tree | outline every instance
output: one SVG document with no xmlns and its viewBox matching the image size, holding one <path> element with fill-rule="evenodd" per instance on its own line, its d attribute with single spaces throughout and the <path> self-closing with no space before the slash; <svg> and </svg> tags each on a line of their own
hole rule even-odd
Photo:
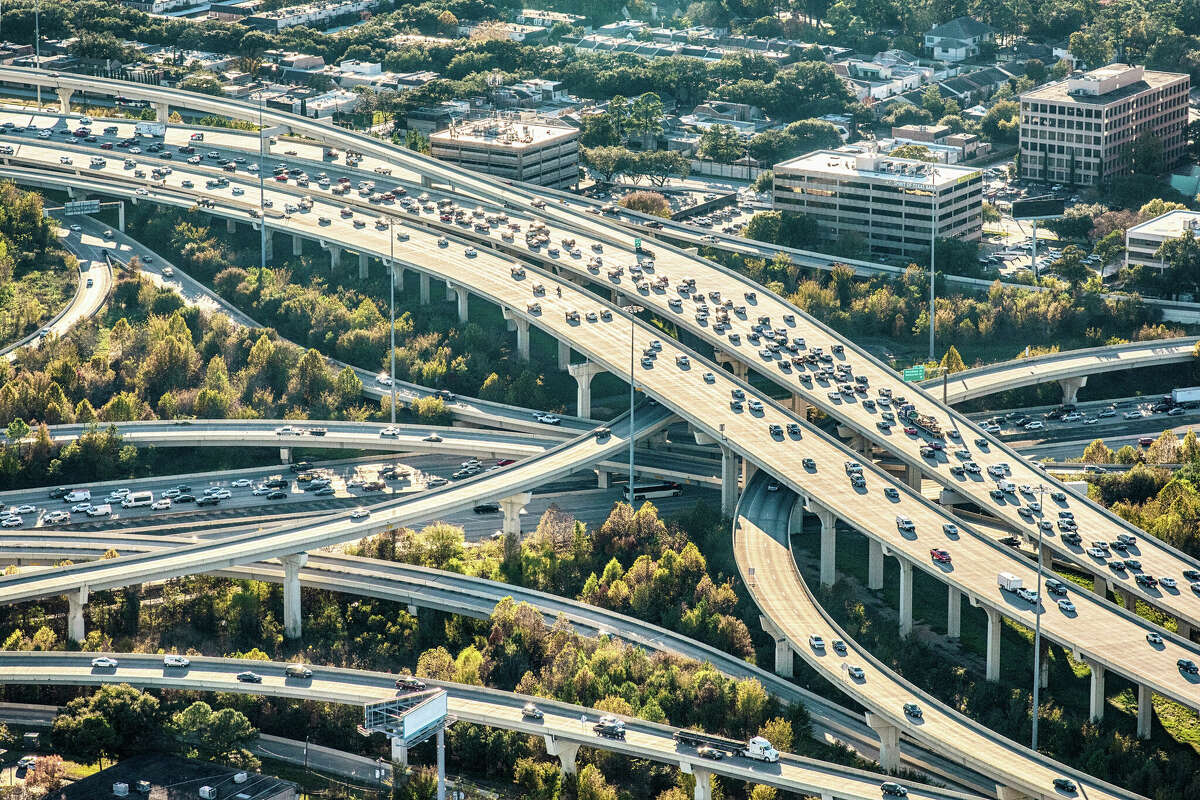
<svg viewBox="0 0 1200 800">
<path fill-rule="evenodd" d="M 638 154 L 634 162 L 638 172 L 647 175 L 653 185 L 662 187 L 671 176 L 677 176 L 681 179 L 686 178 L 690 171 L 690 162 L 680 151 L 657 150 Z"/>
<path fill-rule="evenodd" d="M 169 728 L 177 743 L 188 757 L 199 757 L 210 760 L 224 760 L 251 744 L 257 736 L 257 731 L 242 712 L 229 708 L 214 711 L 206 702 L 198 701 L 172 716 Z"/>
<path fill-rule="evenodd" d="M 1180 210 L 1187 209 L 1185 205 L 1181 203 L 1170 201 L 1166 201 L 1160 198 L 1156 198 L 1141 206 L 1137 213 L 1137 222 L 1144 222 L 1158 217 L 1175 210 Z"/>
<path fill-rule="evenodd" d="M 897 158 L 912 159 L 929 162 L 936 162 L 937 158 L 932 154 L 928 147 L 922 144 L 912 143 L 908 143 L 895 148 L 888 155 Z"/>
<path fill-rule="evenodd" d="M 587 764 L 578 772 L 578 783 L 577 796 L 578 800 L 617 800 L 618 796 L 617 791 L 609 784 L 600 770 L 594 764 Z"/>
<path fill-rule="evenodd" d="M 1082 460 L 1084 463 L 1105 464 L 1109 464 L 1113 463 L 1114 457 L 1113 451 L 1105 445 L 1102 439 L 1095 439 L 1085 449 L 1082 455 Z"/>
<path fill-rule="evenodd" d="M 178 87 L 183 90 L 216 96 L 223 96 L 224 94 L 221 82 L 218 76 L 212 73 L 202 72 L 196 72 L 188 76 L 178 83 Z"/>
<path fill-rule="evenodd" d="M 664 115 L 662 102 L 658 95 L 648 92 L 639 96 L 630 104 L 626 132 L 632 136 L 655 137 L 662 133 Z"/>
<path fill-rule="evenodd" d="M 158 699 L 125 684 L 104 686 L 91 696 L 74 698 L 56 717 L 51 731 L 55 745 L 65 753 L 87 764 L 96 763 L 100 758 L 119 759 L 154 750 L 161 746 L 163 715 Z"/>
<path fill-rule="evenodd" d="M 1062 252 L 1059 258 L 1051 264 L 1051 269 L 1061 277 L 1068 282 L 1073 292 L 1077 292 L 1080 285 L 1086 281 L 1091 275 L 1091 271 L 1088 265 L 1083 261 L 1085 251 L 1074 245 L 1068 245 Z"/>
<path fill-rule="evenodd" d="M 701 157 L 720 163 L 732 163 L 742 157 L 746 149 L 740 135 L 731 125 L 717 124 L 706 129 L 701 136 L 698 152 Z"/>
<path fill-rule="evenodd" d="M 1131 167 L 1135 175 L 1156 176 L 1162 173 L 1165 167 L 1162 140 L 1149 130 L 1143 130 L 1135 139 L 1132 144 L 1130 150 Z"/>
<path fill-rule="evenodd" d="M 1075 32 L 1070 35 L 1068 42 L 1068 50 L 1072 56 L 1091 70 L 1108 64 L 1112 57 L 1112 47 L 1111 43 L 1104 33 L 1097 28 L 1091 28 Z"/>
<path fill-rule="evenodd" d="M 991 107 L 980 121 L 980 131 L 983 136 L 995 142 L 1015 142 L 1019 129 L 1019 106 L 1015 101 L 1005 100 L 997 103 Z"/>
<path fill-rule="evenodd" d="M 956 348 L 952 344 L 942 358 L 940 365 L 944 373 L 951 374 L 965 370 L 966 366 Z"/>
<path fill-rule="evenodd" d="M 1035 84 L 1039 84 L 1043 82 L 1047 79 L 1048 72 L 1044 62 L 1036 58 L 1031 58 L 1026 63 L 1025 70 L 1026 74 Z"/>
<path fill-rule="evenodd" d="M 1183 292 L 1189 292 L 1194 296 L 1200 292 L 1200 244 L 1195 237 L 1195 232 L 1189 229 L 1181 237 L 1165 241 L 1156 252 L 1154 256 L 1167 265 L 1166 273 L 1163 277 L 1164 284 L 1170 287 L 1170 292 L 1174 297 Z"/>
<path fill-rule="evenodd" d="M 660 217 L 669 218 L 671 212 L 670 205 L 666 198 L 660 193 L 647 191 L 636 191 L 625 195 L 618 203 L 623 207 Z"/>
<path fill-rule="evenodd" d="M 592 148 L 583 147 L 582 152 L 584 163 L 599 174 L 604 182 L 611 182 L 614 176 L 628 170 L 633 160 L 633 153 L 624 147 L 616 146 L 601 146 Z"/>
</svg>

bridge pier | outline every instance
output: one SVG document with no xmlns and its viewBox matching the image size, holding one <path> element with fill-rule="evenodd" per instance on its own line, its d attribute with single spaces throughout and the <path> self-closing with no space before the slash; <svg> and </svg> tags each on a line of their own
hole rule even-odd
<svg viewBox="0 0 1200 800">
<path fill-rule="evenodd" d="M 870 537 L 868 541 L 869 548 L 868 557 L 868 588 L 872 590 L 879 590 L 883 588 L 884 557 L 882 542 Z"/>
<path fill-rule="evenodd" d="M 118 230 L 123 233 L 125 232 L 125 205 L 124 201 L 120 201 L 118 208 Z"/>
<path fill-rule="evenodd" d="M 1063 405 L 1074 405 L 1077 401 L 1077 394 L 1080 388 L 1087 385 L 1088 375 L 1078 377 L 1061 379 L 1057 382 L 1061 388 L 1063 393 L 1063 397 L 1062 401 Z"/>
<path fill-rule="evenodd" d="M 1098 572 L 1093 575 L 1093 592 L 1103 598 L 1107 596 L 1108 584 L 1107 576 Z"/>
<path fill-rule="evenodd" d="M 739 483 L 738 456 L 732 449 L 725 445 L 721 445 L 721 509 L 724 516 L 732 517 L 738 501 L 739 491 Z"/>
<path fill-rule="evenodd" d="M 267 231 L 263 240 L 264 244 L 265 256 L 266 261 L 270 262 L 274 261 L 274 238 L 271 231 Z"/>
<path fill-rule="evenodd" d="M 1190 623 L 1181 619 L 1177 619 L 1177 631 L 1178 635 L 1191 642 L 1192 627 Z"/>
<path fill-rule="evenodd" d="M 366 280 L 369 276 L 369 257 L 367 253 L 360 252 L 358 255 L 358 276 L 360 280 Z"/>
<path fill-rule="evenodd" d="M 960 591 L 953 586 L 948 586 L 948 593 L 947 620 L 947 637 L 953 639 L 958 639 L 961 635 L 961 619 L 962 595 Z"/>
<path fill-rule="evenodd" d="M 1152 701 L 1152 691 L 1147 685 L 1141 684 L 1138 687 L 1137 732 L 1138 739 L 1149 739 L 1151 735 L 1153 706 Z"/>
<path fill-rule="evenodd" d="M 237 222 L 232 218 L 226 218 L 226 225 L 227 233 L 232 234 L 237 234 Z"/>
<path fill-rule="evenodd" d="M 820 522 L 820 584 L 824 586 L 832 586 L 836 579 L 836 516 L 831 510 L 822 506 L 811 498 L 806 498 L 805 510 L 817 516 Z"/>
<path fill-rule="evenodd" d="M 280 557 L 280 561 L 284 568 L 283 596 L 284 612 L 284 634 L 286 638 L 294 639 L 301 637 L 301 599 L 300 586 L 298 574 L 300 568 L 307 562 L 307 554 L 303 552 Z"/>
<path fill-rule="evenodd" d="M 575 364 L 570 364 L 567 369 L 570 375 L 576 379 L 577 385 L 577 398 L 576 415 L 583 418 L 589 418 L 591 414 L 591 380 L 597 374 L 604 371 L 603 367 L 594 362 L 588 361 Z"/>
<path fill-rule="evenodd" d="M 912 623 L 913 615 L 912 610 L 913 566 L 911 562 L 897 555 L 900 569 L 899 596 L 899 632 L 902 637 L 908 637 L 912 632 Z"/>
<path fill-rule="evenodd" d="M 1091 674 L 1089 693 L 1089 719 L 1097 722 L 1103 719 L 1105 708 L 1105 669 L 1102 665 L 1087 661 Z M 1141 712 L 1139 707 L 1139 726 Z"/>
<path fill-rule="evenodd" d="M 604 489 L 610 488 L 612 475 L 606 470 L 598 469 L 596 470 L 597 480 L 597 488 Z"/>
<path fill-rule="evenodd" d="M 788 408 L 802 419 L 807 420 L 807 414 L 808 404 L 804 397 L 798 394 L 792 394 L 789 399 Z"/>
<path fill-rule="evenodd" d="M 419 274 L 419 301 L 421 305 L 428 305 L 430 302 L 430 276 L 423 272 Z"/>
<path fill-rule="evenodd" d="M 67 638 L 74 642 L 82 642 L 86 636 L 86 628 L 84 612 L 88 599 L 89 591 L 87 587 L 82 587 L 76 592 L 72 592 L 67 595 L 69 604 Z"/>
<path fill-rule="evenodd" d="M 792 678 L 794 674 L 794 658 L 792 646 L 787 638 L 774 624 L 769 618 L 760 615 L 759 620 L 763 631 L 773 638 L 775 646 L 775 652 L 774 671 L 777 675 L 788 678 Z"/>
<path fill-rule="evenodd" d="M 391 272 L 392 283 L 394 288 L 402 292 L 404 287 L 404 268 L 394 263 L 390 263 L 389 268 Z"/>
<path fill-rule="evenodd" d="M 280 460 L 282 464 L 289 464 L 291 461 L 290 451 L 291 447 L 280 447 Z"/>
<path fill-rule="evenodd" d="M 986 681 L 997 682 L 1000 676 L 1000 655 L 1002 622 L 999 610 L 990 607 L 983 606 L 987 619 L 986 650 Z"/>
<path fill-rule="evenodd" d="M 292 253 L 293 257 L 299 257 L 303 255 L 303 238 L 296 234 L 292 234 Z"/>
<path fill-rule="evenodd" d="M 580 746 L 578 742 L 564 741 L 550 734 L 544 736 L 547 755 L 559 757 L 561 770 L 564 775 L 571 775 L 576 773 L 576 757 Z"/>
<path fill-rule="evenodd" d="M 169 121 L 169 104 L 164 102 L 155 104 L 156 117 L 156 121 L 166 123 Z"/>
<path fill-rule="evenodd" d="M 403 745 L 403 739 L 400 737 L 394 737 L 390 739 L 391 749 L 391 762 L 406 767 L 408 766 L 408 748 Z"/>
<path fill-rule="evenodd" d="M 520 514 L 524 506 L 531 501 L 532 492 L 524 492 L 499 500 L 504 515 L 502 529 L 505 536 L 512 536 L 519 540 L 521 535 Z"/>
<path fill-rule="evenodd" d="M 530 357 L 530 324 L 528 320 L 518 316 L 510 309 L 502 307 L 502 313 L 509 329 L 516 331 L 517 358 L 522 361 L 528 361 Z"/>
<path fill-rule="evenodd" d="M 905 470 L 904 483 L 918 493 L 921 491 L 923 478 L 922 471 L 918 465 L 906 465 Z"/>
<path fill-rule="evenodd" d="M 562 340 L 558 340 L 557 357 L 558 368 L 563 371 L 570 365 L 571 349 L 569 342 Z"/>
<path fill-rule="evenodd" d="M 335 272 L 340 268 L 341 258 L 343 248 L 338 245 L 326 242 L 321 242 L 322 247 L 328 251 L 330 255 L 330 271 Z"/>
<path fill-rule="evenodd" d="M 866 723 L 880 738 L 878 763 L 884 771 L 892 772 L 898 769 L 900 765 L 899 729 L 887 721 L 869 712 L 866 715 Z"/>
<path fill-rule="evenodd" d="M 1039 656 L 1039 685 L 1041 689 L 1048 689 L 1050 660 L 1049 657 L 1049 641 L 1044 637 L 1040 639 Z"/>
<path fill-rule="evenodd" d="M 713 772 L 708 769 L 693 766 L 692 773 L 695 780 L 694 795 L 694 800 L 712 800 L 713 796 L 711 777 Z"/>
<path fill-rule="evenodd" d="M 61 87 L 57 87 L 55 91 L 58 97 L 60 114 L 69 114 L 71 110 L 70 103 L 74 90 L 69 88 Z"/>
<path fill-rule="evenodd" d="M 469 294 L 465 287 L 457 285 L 451 285 L 448 281 L 447 286 L 447 300 L 456 299 L 457 303 L 457 312 L 459 323 L 464 324 L 468 322 L 469 316 L 469 310 L 468 306 Z"/>
</svg>

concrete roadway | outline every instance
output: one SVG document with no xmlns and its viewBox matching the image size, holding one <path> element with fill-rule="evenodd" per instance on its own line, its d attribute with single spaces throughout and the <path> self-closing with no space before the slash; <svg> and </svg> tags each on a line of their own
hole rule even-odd
<svg viewBox="0 0 1200 800">
<path fill-rule="evenodd" d="M 881 775 L 786 754 L 775 764 L 765 764 L 734 756 L 714 762 L 698 756 L 693 748 L 677 744 L 672 738 L 676 728 L 626 718 L 626 739 L 616 740 L 599 737 L 591 731 L 591 724 L 602 714 L 598 710 L 491 689 L 430 681 L 430 685 L 447 690 L 450 711 L 458 720 L 546 737 L 548 748 L 573 772 L 578 746 L 592 747 L 678 766 L 706 781 L 711 773 L 832 800 L 878 800 Z M 144 688 L 234 692 L 363 706 L 395 698 L 394 675 L 311 665 L 313 676 L 309 679 L 285 678 L 282 663 L 191 656 L 188 669 L 164 668 L 161 655 L 113 654 L 120 664 L 113 669 L 91 667 L 92 653 L 0 653 L 0 682 L 80 686 L 125 683 Z M 910 797 L 926 800 L 960 800 L 975 796 L 907 782 Z M 525 719 L 521 708 L 532 700 L 544 714 L 543 720 Z M 262 677 L 261 684 L 237 681 L 236 674 L 251 670 Z"/>
<path fill-rule="evenodd" d="M 742 384 L 722 373 L 709 384 L 696 375 L 704 366 L 682 370 L 669 366 L 685 352 L 668 339 L 658 360 L 659 368 L 639 371 L 639 385 L 682 413 L 710 438 L 720 439 L 719 419 L 731 450 L 785 478 L 797 491 L 820 490 L 819 504 L 883 541 L 917 566 L 928 569 L 926 551 L 896 530 L 895 515 L 912 518 L 918 530 L 935 531 L 954 519 L 907 488 L 899 488 L 898 499 L 875 506 L 862 504 L 863 492 L 852 489 L 841 475 L 812 482 L 795 447 L 783 452 L 765 428 L 768 422 L 791 423 L 797 418 L 772 405 L 762 415 L 728 412 L 729 390 Z M 1164 651 L 1138 655 L 1151 624 L 1092 596 L 1081 598 L 1076 619 L 1051 618 L 1043 624 L 1049 637 L 1075 649 L 1099 665 L 1119 670 L 1153 689 L 1194 707 L 1200 707 L 1200 688 L 1182 677 L 1174 664 L 1178 648 L 1200 657 L 1200 649 L 1166 635 L 1170 643 Z M 1003 599 L 993 587 L 996 572 L 1002 568 L 1032 580 L 1032 571 L 1023 560 L 993 542 L 976 537 L 969 526 L 962 526 L 966 534 L 955 544 L 957 563 L 975 562 L 971 573 L 952 572 L 944 577 L 958 589 L 1028 625 L 1031 610 Z M 589 324 L 591 336 L 581 342 L 575 324 L 565 323 L 560 315 L 567 308 L 600 310 L 604 306 L 568 284 L 560 284 L 562 298 L 542 298 L 545 313 L 534 316 L 538 325 L 573 343 L 619 376 L 630 345 L 623 325 Z M 94 567 L 85 579 L 68 574 L 29 580 L 8 581 L 0 596 L 13 600 L 67 591 L 72 583 L 111 586 L 129 582 L 139 573 L 146 579 L 160 572 L 186 571 L 189 552 L 179 551 L 157 565 L 144 564 L 121 575 L 101 578 L 108 566 Z M 317 525 L 248 542 L 222 545 L 219 552 L 206 548 L 203 557 L 245 562 L 273 552 L 296 552 L 322 546 L 347 536 L 334 527 Z M 495 263 L 490 255 L 479 253 L 471 291 L 516 309 L 527 295 L 507 273 L 507 262 Z M 826 469 L 845 460 L 846 450 L 811 430 L 804 434 L 806 452 Z M 366 227 L 356 233 L 356 246 L 379 254 L 378 233 Z M 897 487 L 891 478 L 868 468 L 867 492 Z M 322 228 L 311 218 L 324 210 L 319 202 L 313 213 L 293 217 L 290 224 L 314 227 L 309 237 L 320 238 Z M 412 239 L 403 245 L 418 250 L 417 258 L 439 249 L 424 243 L 425 232 L 414 229 Z M 403 525 L 410 507 L 418 519 L 431 516 L 420 502 L 408 506 L 399 518 L 388 514 L 385 521 Z M 641 324 L 638 328 L 639 349 L 646 347 L 657 331 Z M 447 269 L 444 257 L 422 266 L 436 274 Z M 895 379 L 878 367 L 884 381 Z M 503 489 L 486 494 L 505 497 Z M 552 276 L 542 276 L 547 285 L 553 285 Z M 798 317 L 792 329 L 802 325 Z"/>
<path fill-rule="evenodd" d="M 899 676 L 844 633 L 815 600 L 792 560 L 789 543 L 793 507 L 802 500 L 789 490 L 768 491 L 768 480 L 758 475 L 742 495 L 734 525 L 734 554 L 744 581 L 764 616 L 764 628 L 776 638 L 776 671 L 790 675 L 795 652 L 819 674 L 868 710 L 868 723 L 879 732 L 884 748 L 879 761 L 886 768 L 897 768 L 896 737 L 899 731 L 924 745 L 952 750 L 958 761 L 986 774 L 995 774 L 994 766 L 1019 760 L 1027 766 L 1017 780 L 1008 779 L 1008 786 L 1035 798 L 1059 798 L 1065 794 L 1053 788 L 1053 779 L 1068 776 L 1080 786 L 1080 796 L 1090 798 L 1130 798 L 1138 795 L 1094 779 L 998 735 L 981 724 L 952 709 Z M 903 710 L 908 703 L 917 704 L 923 715 L 916 719 Z M 833 641 L 845 642 L 845 655 L 834 651 Z M 809 637 L 820 636 L 824 646 L 815 647 Z M 851 669 L 862 670 L 861 678 L 851 674 Z"/>
</svg>

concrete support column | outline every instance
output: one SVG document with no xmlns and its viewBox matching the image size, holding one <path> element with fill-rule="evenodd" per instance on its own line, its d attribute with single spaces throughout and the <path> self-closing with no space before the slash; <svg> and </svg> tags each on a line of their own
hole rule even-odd
<svg viewBox="0 0 1200 800">
<path fill-rule="evenodd" d="M 290 453 L 290 447 L 280 447 L 280 460 L 282 464 L 289 464 L 291 460 Z"/>
<path fill-rule="evenodd" d="M 878 734 L 880 742 L 878 762 L 884 771 L 892 772 L 898 769 L 900 765 L 899 729 L 887 721 L 869 712 L 866 715 L 866 723 Z"/>
<path fill-rule="evenodd" d="M 570 343 L 559 339 L 557 356 L 558 366 L 559 370 L 565 370 L 570 363 L 571 351 Z"/>
<path fill-rule="evenodd" d="M 545 735 L 546 754 L 559 757 L 561 770 L 565 775 L 576 774 L 576 758 L 580 744 L 576 742 L 563 741 L 552 735 Z"/>
<path fill-rule="evenodd" d="M 1106 597 L 1108 588 L 1108 580 L 1105 574 L 1097 572 L 1093 577 L 1093 592 L 1102 597 Z"/>
<path fill-rule="evenodd" d="M 389 264 L 393 286 L 398 290 L 402 292 L 404 287 L 404 268 L 395 263 Z"/>
<path fill-rule="evenodd" d="M 124 233 L 125 231 L 125 205 L 124 201 L 120 201 L 118 208 L 118 230 Z"/>
<path fill-rule="evenodd" d="M 792 678 L 794 674 L 794 660 L 792 647 L 786 636 L 766 617 L 760 615 L 759 619 L 762 629 L 773 638 L 775 645 L 775 653 L 774 670 L 777 675 L 788 678 Z"/>
<path fill-rule="evenodd" d="M 298 553 L 279 557 L 285 571 L 283 586 L 284 620 L 284 631 L 285 637 L 293 639 L 300 637 L 301 633 L 301 597 L 298 570 L 307 562 L 307 553 Z"/>
<path fill-rule="evenodd" d="M 792 394 L 789 399 L 788 408 L 802 419 L 807 419 L 807 414 L 808 404 L 804 397 L 798 394 Z"/>
<path fill-rule="evenodd" d="M 156 121 L 164 123 L 168 123 L 170 114 L 169 108 L 169 104 L 164 102 L 155 104 L 156 117 Z"/>
<path fill-rule="evenodd" d="M 831 586 L 836 580 L 836 517 L 831 510 L 819 505 L 809 497 L 805 505 L 806 510 L 817 516 L 820 522 L 820 583 L 824 586 Z"/>
<path fill-rule="evenodd" d="M 1000 654 L 1002 623 L 999 611 L 993 608 L 985 606 L 983 608 L 987 617 L 986 654 L 986 680 L 995 682 L 999 680 L 1000 672 Z"/>
<path fill-rule="evenodd" d="M 1145 685 L 1138 685 L 1137 735 L 1139 739 L 1149 739 L 1151 735 L 1153 706 L 1151 689 Z"/>
<path fill-rule="evenodd" d="M 604 489 L 610 488 L 611 482 L 611 475 L 607 470 L 601 469 L 596 469 L 597 481 L 597 488 Z"/>
<path fill-rule="evenodd" d="M 1193 628 L 1190 623 L 1182 619 L 1177 621 L 1177 631 L 1179 636 L 1190 641 Z"/>
<path fill-rule="evenodd" d="M 1087 384 L 1088 376 L 1081 376 L 1079 377 L 1061 379 L 1058 381 L 1063 393 L 1062 403 L 1065 405 L 1074 405 L 1077 401 L 1077 394 L 1080 388 Z"/>
<path fill-rule="evenodd" d="M 530 324 L 528 320 L 518 316 L 508 308 L 503 308 L 502 313 L 509 329 L 516 331 L 517 355 L 519 360 L 526 361 L 530 360 Z"/>
<path fill-rule="evenodd" d="M 899 632 L 902 637 L 910 636 L 912 630 L 912 598 L 913 570 L 912 563 L 903 558 L 897 557 L 900 569 L 899 596 Z"/>
<path fill-rule="evenodd" d="M 879 590 L 883 588 L 884 556 L 882 543 L 873 538 L 868 540 L 869 547 L 868 560 L 868 588 L 872 590 Z"/>
<path fill-rule="evenodd" d="M 600 365 L 590 361 L 576 364 L 570 364 L 567 369 L 570 375 L 577 380 L 577 396 L 576 415 L 588 419 L 591 415 L 591 380 L 597 374 L 604 371 Z"/>
<path fill-rule="evenodd" d="M 711 779 L 712 771 L 704 768 L 692 767 L 692 773 L 695 779 L 694 800 L 712 800 L 713 795 Z"/>
<path fill-rule="evenodd" d="M 265 257 L 268 262 L 272 262 L 274 259 L 274 241 L 272 232 L 267 231 L 265 238 Z"/>
<path fill-rule="evenodd" d="M 732 517 L 738 501 L 739 492 L 738 475 L 738 455 L 727 446 L 721 445 L 721 509 L 724 516 Z"/>
<path fill-rule="evenodd" d="M 428 274 L 424 273 L 419 273 L 419 304 L 426 305 L 430 303 L 430 278 Z"/>
<path fill-rule="evenodd" d="M 292 234 L 292 255 L 295 257 L 299 257 L 303 255 L 303 239 L 300 235 Z"/>
<path fill-rule="evenodd" d="M 907 486 L 920 493 L 923 478 L 921 468 L 915 465 L 906 465 L 904 480 Z"/>
<path fill-rule="evenodd" d="M 1089 718 L 1093 721 L 1101 721 L 1104 715 L 1105 705 L 1105 668 L 1101 665 L 1088 661 L 1091 672 L 1091 676 L 1089 696 Z"/>
<path fill-rule="evenodd" d="M 399 737 L 394 737 L 390 739 L 391 749 L 391 759 L 392 763 L 400 765 L 404 767 L 408 767 L 408 748 L 403 745 L 403 739 Z"/>
<path fill-rule="evenodd" d="M 961 616 L 962 596 L 960 591 L 953 586 L 948 586 L 948 593 L 947 620 L 947 634 L 948 638 L 957 639 L 961 637 Z"/>
<path fill-rule="evenodd" d="M 747 487 L 758 470 L 758 466 L 747 458 L 743 458 L 741 464 L 742 468 L 741 472 L 742 476 L 742 485 Z"/>
<path fill-rule="evenodd" d="M 1040 639 L 1039 670 L 1039 684 L 1041 689 L 1048 689 L 1050 660 L 1049 657 L 1049 641 L 1044 637 Z"/>
<path fill-rule="evenodd" d="M 506 536 L 511 535 L 519 539 L 521 533 L 520 514 L 524 507 L 531 500 L 532 492 L 525 492 L 501 499 L 500 504 L 504 515 L 502 531 Z"/>
<path fill-rule="evenodd" d="M 226 223 L 227 233 L 231 234 L 235 234 L 237 231 L 237 222 L 232 218 L 226 218 Z"/>
<path fill-rule="evenodd" d="M 71 98 L 73 94 L 73 89 L 62 87 L 57 87 L 55 91 L 58 97 L 60 113 L 65 114 L 69 114 L 71 110 L 70 105 Z"/>
<path fill-rule="evenodd" d="M 340 246 L 329 243 L 322 243 L 323 247 L 328 250 L 330 257 L 330 268 L 331 272 L 337 271 L 340 267 L 342 251 Z"/>
<path fill-rule="evenodd" d="M 468 322 L 469 316 L 469 294 L 464 286 L 454 286 L 453 290 L 456 296 L 457 304 L 457 313 L 460 324 L 464 324 Z"/>
<path fill-rule="evenodd" d="M 67 638 L 74 642 L 82 642 L 86 635 L 86 630 L 84 610 L 88 600 L 89 591 L 87 587 L 81 587 L 78 591 L 74 591 L 67 595 L 69 604 Z"/>
<path fill-rule="evenodd" d="M 360 280 L 366 280 L 369 276 L 369 258 L 367 254 L 359 252 L 358 257 L 358 276 Z"/>
</svg>

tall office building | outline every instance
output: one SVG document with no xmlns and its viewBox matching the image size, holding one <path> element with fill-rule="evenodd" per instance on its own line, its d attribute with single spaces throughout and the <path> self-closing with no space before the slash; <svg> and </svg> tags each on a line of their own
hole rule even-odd
<svg viewBox="0 0 1200 800">
<path fill-rule="evenodd" d="M 431 154 L 435 157 L 483 173 L 560 189 L 568 188 L 578 183 L 579 133 L 577 128 L 545 121 L 488 119 L 456 124 L 430 135 Z"/>
<path fill-rule="evenodd" d="M 983 176 L 979 169 L 891 157 L 876 153 L 841 150 L 819 150 L 775 165 L 773 195 L 776 210 L 805 214 L 817 222 L 823 235 L 831 239 L 850 233 L 863 235 L 874 255 L 928 261 L 931 237 L 976 241 L 981 237 Z M 936 222 L 931 222 L 936 207 Z"/>
<path fill-rule="evenodd" d="M 1113 64 L 1031 90 L 1020 97 L 1020 174 L 1022 178 L 1080 186 L 1105 185 L 1115 176 L 1131 173 L 1133 143 L 1143 134 L 1153 135 L 1161 145 L 1163 170 L 1172 169 L 1186 157 L 1189 78 L 1186 74 L 1151 71 L 1139 66 Z"/>
</svg>

